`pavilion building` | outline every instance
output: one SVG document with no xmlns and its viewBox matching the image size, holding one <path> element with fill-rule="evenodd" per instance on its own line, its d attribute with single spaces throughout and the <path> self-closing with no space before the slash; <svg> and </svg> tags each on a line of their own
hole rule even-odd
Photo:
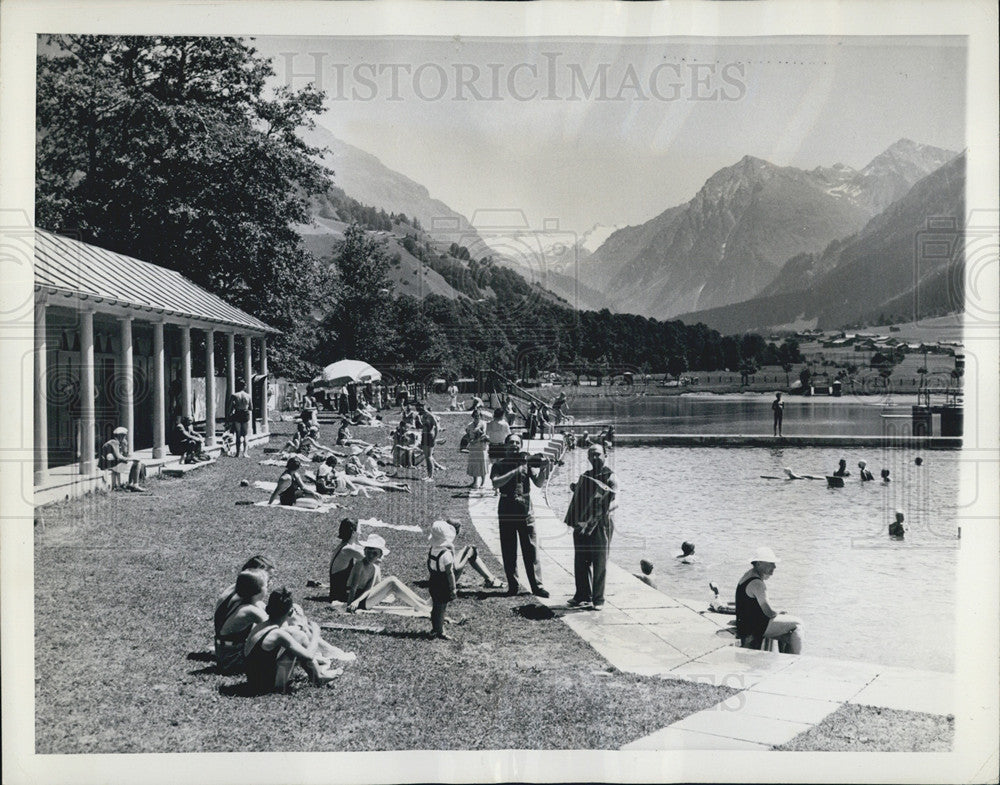
<svg viewBox="0 0 1000 785">
<path fill-rule="evenodd" d="M 171 270 L 44 230 L 35 230 L 34 277 L 35 302 L 34 479 L 36 504 L 76 495 L 104 486 L 109 478 L 97 468 L 97 451 L 119 424 L 128 429 L 129 452 L 156 467 L 174 459 L 167 452 L 167 433 L 177 417 L 185 415 L 203 423 L 207 449 L 216 445 L 216 424 L 226 416 L 225 407 L 240 377 L 254 398 L 253 443 L 267 439 L 269 431 L 267 405 L 267 335 L 278 331 Z M 199 376 L 192 378 L 192 343 L 197 345 Z M 254 374 L 253 350 L 256 343 L 258 372 Z"/>
</svg>

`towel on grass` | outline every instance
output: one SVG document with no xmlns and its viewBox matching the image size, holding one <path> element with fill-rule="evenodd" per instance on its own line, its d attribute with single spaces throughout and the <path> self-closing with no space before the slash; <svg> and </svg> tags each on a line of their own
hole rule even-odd
<svg viewBox="0 0 1000 785">
<path fill-rule="evenodd" d="M 294 511 L 316 513 L 328 513 L 342 506 L 335 503 L 327 503 L 315 508 L 310 508 L 295 506 L 276 504 L 271 505 L 266 501 L 257 501 L 252 506 L 261 507 L 268 507 L 272 509 L 289 510 Z"/>
<path fill-rule="evenodd" d="M 364 525 L 376 528 L 385 528 L 403 531 L 418 532 L 422 531 L 421 527 L 414 525 L 410 525 L 390 524 L 373 517 L 369 519 L 359 519 L 359 525 Z"/>
<path fill-rule="evenodd" d="M 405 605 L 380 604 L 375 606 L 356 610 L 357 614 L 385 613 L 394 615 L 418 618 L 429 618 L 430 614 L 430 610 L 424 611 L 417 610 L 411 606 Z M 331 610 L 346 612 L 347 603 L 339 601 L 330 601 Z M 383 602 L 390 602 L 395 598 L 391 595 L 388 595 Z"/>
</svg>

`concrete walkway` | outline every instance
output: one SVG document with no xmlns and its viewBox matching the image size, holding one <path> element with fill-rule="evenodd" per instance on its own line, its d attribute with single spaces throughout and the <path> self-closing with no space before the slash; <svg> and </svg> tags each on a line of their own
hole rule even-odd
<svg viewBox="0 0 1000 785">
<path fill-rule="evenodd" d="M 617 565 L 609 564 L 604 611 L 572 609 L 565 605 L 574 592 L 572 535 L 569 528 L 547 507 L 539 489 L 532 488 L 543 583 L 552 596 L 548 599 L 537 598 L 612 665 L 623 672 L 732 687 L 740 691 L 717 705 L 696 713 L 623 747 L 632 750 L 703 749 L 765 749 L 785 743 L 818 723 L 845 703 L 944 715 L 955 712 L 954 675 L 807 655 L 795 656 L 737 648 L 725 628 L 732 617 L 704 612 L 708 603 L 674 598 L 651 588 Z M 469 500 L 470 516 L 484 542 L 500 558 L 496 496 L 489 490 L 472 493 Z M 543 446 L 535 441 L 525 448 L 536 452 Z M 555 481 L 569 483 L 573 478 L 556 476 Z"/>
</svg>

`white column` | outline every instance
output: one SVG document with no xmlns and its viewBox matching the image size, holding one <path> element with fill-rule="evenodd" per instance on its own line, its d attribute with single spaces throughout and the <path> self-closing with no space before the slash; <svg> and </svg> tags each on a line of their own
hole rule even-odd
<svg viewBox="0 0 1000 785">
<path fill-rule="evenodd" d="M 44 299 L 40 298 L 35 301 L 35 329 L 34 338 L 35 360 L 34 403 L 34 485 L 44 485 L 48 471 L 47 395 L 47 353 L 46 314 L 47 306 Z"/>
<path fill-rule="evenodd" d="M 205 362 L 206 428 L 205 444 L 208 448 L 215 445 L 215 426 L 216 422 L 215 399 L 215 381 L 214 330 L 205 330 L 206 349 Z"/>
<path fill-rule="evenodd" d="M 253 375 L 252 368 L 252 339 L 250 335 L 244 335 L 244 378 L 246 391 L 251 397 L 251 401 L 253 397 L 253 388 L 252 379 Z M 251 433 L 255 431 L 255 419 L 253 416 L 253 406 L 251 402 L 251 418 L 248 428 Z"/>
<path fill-rule="evenodd" d="M 226 334 L 227 342 L 227 382 L 226 397 L 227 407 L 229 406 L 235 391 L 236 378 L 235 359 L 235 334 L 231 332 Z"/>
<path fill-rule="evenodd" d="M 263 399 L 261 408 L 262 412 L 262 434 L 269 434 L 268 405 L 268 397 L 267 393 L 268 387 L 268 373 L 267 354 L 266 335 L 263 335 L 260 340 L 260 372 L 263 377 Z"/>
<path fill-rule="evenodd" d="M 127 445 L 130 455 L 134 450 L 134 374 L 132 328 L 132 317 L 121 317 L 119 321 L 120 331 L 120 352 L 118 373 L 121 377 L 121 384 L 116 386 L 121 397 L 119 404 L 119 424 L 128 430 Z"/>
<path fill-rule="evenodd" d="M 152 386 L 153 400 L 153 458 L 158 459 L 164 457 L 165 451 L 165 416 L 164 405 L 165 401 L 164 356 L 164 322 L 154 322 L 152 326 L 153 330 L 153 382 Z"/>
<path fill-rule="evenodd" d="M 80 473 L 86 475 L 91 474 L 95 469 L 96 446 L 95 441 L 95 387 L 93 311 L 83 309 L 80 313 L 81 325 L 81 375 L 80 406 L 81 426 Z"/>
<path fill-rule="evenodd" d="M 180 327 L 181 333 L 181 415 L 191 417 L 193 408 L 191 397 L 191 353 L 190 328 L 187 324 Z"/>
</svg>

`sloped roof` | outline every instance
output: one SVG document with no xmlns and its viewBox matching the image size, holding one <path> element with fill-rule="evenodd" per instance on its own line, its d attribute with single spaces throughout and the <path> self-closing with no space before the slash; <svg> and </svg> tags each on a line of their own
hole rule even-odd
<svg viewBox="0 0 1000 785">
<path fill-rule="evenodd" d="M 43 230 L 35 229 L 34 278 L 36 287 L 87 296 L 118 305 L 262 332 L 278 332 L 274 328 L 200 287 L 175 271 Z"/>
</svg>

